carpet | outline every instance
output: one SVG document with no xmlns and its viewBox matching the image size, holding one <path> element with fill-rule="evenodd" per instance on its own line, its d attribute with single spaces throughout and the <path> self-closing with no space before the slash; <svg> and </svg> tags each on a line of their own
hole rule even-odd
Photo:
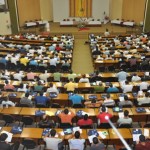
<svg viewBox="0 0 150 150">
<path fill-rule="evenodd" d="M 90 30 L 88 29 L 90 28 L 83 27 L 85 28 L 80 28 L 78 31 Z"/>
</svg>

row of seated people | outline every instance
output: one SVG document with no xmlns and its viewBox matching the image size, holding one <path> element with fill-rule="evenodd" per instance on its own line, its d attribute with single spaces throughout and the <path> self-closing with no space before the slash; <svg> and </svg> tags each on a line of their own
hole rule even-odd
<svg viewBox="0 0 150 150">
<path fill-rule="evenodd" d="M 150 92 L 143 93 L 145 92 L 141 91 L 137 92 L 139 93 L 129 93 L 125 94 L 121 93 L 115 94 L 105 94 L 107 93 L 99 94 L 79 94 L 75 93 L 63 94 L 59 94 L 53 91 L 54 92 L 49 91 L 50 87 L 46 93 L 40 92 L 41 93 L 35 92 L 31 92 L 29 91 L 25 93 L 13 92 L 2 92 L 1 94 L 1 98 L 0 98 L 2 106 L 4 105 L 16 106 L 37 107 L 57 107 L 59 108 L 64 106 L 65 104 L 67 107 L 82 108 L 86 107 L 89 108 L 96 108 L 101 106 L 102 105 L 106 105 L 107 107 L 111 107 L 111 108 L 116 106 L 123 107 L 131 107 L 135 105 L 136 106 L 149 106 L 150 104 Z M 53 103 L 57 102 L 56 105 Z"/>
<path fill-rule="evenodd" d="M 28 42 L 29 41 L 39 41 L 37 42 L 43 41 L 47 41 L 45 42 L 52 41 L 50 42 L 64 41 L 64 40 L 69 42 L 71 41 L 69 40 L 74 41 L 74 36 L 70 34 L 54 35 L 55 36 L 51 35 L 39 35 L 32 33 L 21 33 L 23 34 L 13 35 L 0 35 L 0 39 L 1 41 L 3 40 L 16 41 L 14 40 L 18 41 L 17 40 L 21 42 L 22 40 L 22 42 L 24 41 Z"/>
<path fill-rule="evenodd" d="M 38 109 L 33 108 L 17 107 L 11 108 L 13 107 L 9 107 L 10 111 L 8 108 L 2 108 L 1 113 L 1 117 L 3 121 L 4 125 L 8 125 L 16 120 L 17 121 L 22 122 L 22 117 L 28 117 L 32 118 L 32 122 L 30 125 L 34 123 L 33 122 L 36 122 L 35 127 L 47 128 L 58 127 L 63 128 L 67 128 L 75 126 L 79 126 L 83 128 L 111 128 L 107 119 L 106 116 L 115 124 L 117 122 L 116 127 L 120 127 L 122 123 L 123 124 L 128 124 L 128 128 L 129 128 L 133 127 L 131 123 L 135 122 L 135 117 L 139 117 L 139 116 L 141 112 L 142 116 L 147 115 L 149 115 L 150 114 L 145 111 L 143 112 L 137 111 L 141 109 L 135 107 L 131 109 L 127 108 L 120 108 L 116 107 L 113 109 L 108 108 L 104 105 L 101 105 L 103 106 L 94 110 L 92 109 L 81 109 L 63 108 L 55 109 L 51 108 L 49 109 L 41 108 L 40 110 Z M 143 121 L 146 125 L 147 123 L 147 118 L 146 120 L 144 116 L 143 118 L 138 118 L 138 121 Z M 19 115 L 18 116 L 14 116 L 14 112 L 9 112 L 14 109 L 18 110 L 20 112 L 15 112 Z M 27 125 L 29 125 L 29 124 L 28 124 L 24 122 L 28 120 L 24 120 L 22 126 Z M 140 128 L 144 124 L 139 124 Z M 7 115 L 10 119 L 6 118 Z M 131 111 L 135 110 L 135 113 Z M 25 111 L 29 111 L 30 112 L 25 112 Z M 7 114 L 4 113 L 7 112 Z"/>
<path fill-rule="evenodd" d="M 40 138 L 38 139 L 43 139 L 45 146 L 44 150 L 49 150 L 54 149 L 63 150 L 66 144 L 65 140 L 69 141 L 68 142 L 68 145 L 71 150 L 76 149 L 78 149 L 77 148 L 81 150 L 85 149 L 88 144 L 90 146 L 90 150 L 106 150 L 108 145 L 108 142 L 105 147 L 102 141 L 107 141 L 108 139 L 107 140 L 103 139 L 103 140 L 101 138 L 102 135 L 97 134 L 97 136 L 95 136 L 92 138 L 90 138 L 91 132 L 93 131 L 96 133 L 98 133 L 96 130 L 87 130 L 88 134 L 85 134 L 86 130 L 82 130 L 82 132 L 81 132 L 78 130 L 71 132 L 67 135 L 65 131 L 61 131 L 65 133 L 65 135 L 60 134 L 61 130 L 56 129 L 52 129 L 49 131 Z M 10 146 L 11 145 L 7 142 L 8 134 L 6 133 L 1 133 L 0 138 L 0 146 L 5 150 L 4 148 L 11 149 L 11 148 L 15 148 L 15 150 L 19 150 L 18 149 L 20 145 L 21 144 L 25 147 L 23 148 L 39 148 L 39 146 L 41 150 L 41 145 L 37 145 L 37 143 L 32 139 L 24 139 L 21 143 L 18 141 L 14 143 L 14 144 Z M 141 147 L 147 150 L 149 147 L 150 142 L 149 141 L 149 137 L 145 137 L 144 134 L 141 133 L 138 140 L 136 138 L 136 143 L 134 142 L 133 141 L 135 139 L 131 138 L 131 134 L 129 134 L 130 138 L 128 138 L 132 140 L 132 142 L 129 144 L 133 144 L 134 143 L 134 148 L 137 150 L 141 149 L 139 148 Z M 101 133 L 103 133 L 108 134 L 106 133 L 110 131 L 105 130 L 107 131 L 99 131 L 100 134 Z M 118 150 L 128 150 L 125 148 L 121 148 Z M 27 128 L 26 131 L 28 130 L 28 132 L 33 129 Z M 22 134 L 17 134 L 20 136 L 23 134 L 21 133 Z M 23 133 L 25 132 L 23 127 Z M 126 129 L 126 131 L 130 132 L 130 131 Z M 1 129 L 4 130 L 5 130 L 5 128 Z M 41 135 L 43 134 L 39 134 L 39 136 Z M 70 131 L 69 129 L 68 133 Z M 68 137 L 68 138 L 65 137 L 69 136 Z M 119 129 L 122 130 L 124 129 Z"/>
<path fill-rule="evenodd" d="M 49 88 L 51 88 L 53 92 L 59 93 L 58 88 L 62 93 L 63 91 L 68 92 L 74 92 L 77 88 L 78 92 L 82 88 L 83 91 L 84 89 L 88 91 L 88 92 L 103 93 L 105 92 L 110 93 L 115 93 L 122 92 L 124 93 L 133 92 L 143 91 L 141 90 L 146 91 L 149 89 L 149 79 L 144 78 L 143 77 L 141 81 L 141 78 L 137 76 L 133 76 L 135 80 L 131 79 L 134 80 L 130 82 L 126 79 L 122 78 L 121 73 L 117 75 L 119 76 L 120 75 L 121 76 L 119 82 L 106 82 L 98 81 L 90 83 L 88 78 L 81 78 L 78 83 L 75 83 L 73 78 L 70 78 L 68 82 L 69 83 L 63 82 L 54 82 L 54 85 L 52 82 L 50 83 L 44 80 L 39 80 L 39 77 L 37 81 L 35 80 L 34 79 L 34 73 L 27 74 L 28 80 L 24 81 L 20 81 L 8 80 L 11 78 L 2 78 L 5 80 L 1 80 L 1 86 L 2 90 L 6 90 L 17 91 L 19 86 L 19 91 L 25 91 L 29 90 L 38 91 L 45 91 Z M 123 76 L 124 78 L 124 74 L 123 72 Z M 30 84 L 29 82 L 30 80 Z"/>
<path fill-rule="evenodd" d="M 74 82 L 79 83 L 77 82 L 87 83 L 91 83 L 100 81 L 105 82 L 127 81 L 136 82 L 143 80 L 147 81 L 150 80 L 149 72 L 127 72 L 127 70 L 123 69 L 122 69 L 116 73 L 112 72 L 108 73 L 104 73 L 97 71 L 93 72 L 95 73 L 87 74 L 77 74 L 75 73 L 71 70 L 70 69 L 68 73 L 61 73 L 60 70 L 56 70 L 56 72 L 52 73 L 51 74 L 49 70 L 43 70 L 42 73 L 38 72 L 34 72 L 34 70 L 30 70 L 32 69 L 30 67 L 29 72 L 21 71 L 14 71 L 16 70 L 11 71 L 5 70 L 1 70 L 0 74 L 0 78 L 4 80 L 11 80 L 24 81 L 31 80 L 33 81 L 42 80 L 45 82 L 52 82 L 50 81 L 58 82 L 63 81 L 61 82 L 66 82 L 70 80 L 70 78 L 72 78 Z M 67 62 L 66 62 L 62 65 L 65 66 L 69 66 Z"/>
</svg>

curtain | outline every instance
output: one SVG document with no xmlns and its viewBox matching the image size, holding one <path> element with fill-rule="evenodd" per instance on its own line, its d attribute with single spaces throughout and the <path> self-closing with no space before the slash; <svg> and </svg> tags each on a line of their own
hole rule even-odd
<svg viewBox="0 0 150 150">
<path fill-rule="evenodd" d="M 91 17 L 92 15 L 92 0 L 70 0 L 70 17 Z"/>
</svg>

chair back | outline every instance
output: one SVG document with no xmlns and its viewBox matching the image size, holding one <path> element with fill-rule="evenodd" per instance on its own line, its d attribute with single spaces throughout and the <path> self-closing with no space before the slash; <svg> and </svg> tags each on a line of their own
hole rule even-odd
<svg viewBox="0 0 150 150">
<path fill-rule="evenodd" d="M 61 108 L 61 106 L 57 103 L 52 103 L 51 106 L 51 108 Z"/>
<path fill-rule="evenodd" d="M 24 139 L 24 141 L 22 143 L 23 146 L 28 149 L 34 149 L 36 146 L 36 142 L 34 140 L 30 139 Z"/>
<path fill-rule="evenodd" d="M 132 128 L 132 125 L 130 124 L 124 124 L 126 123 L 119 125 L 118 129 L 119 128 Z"/>
<path fill-rule="evenodd" d="M 21 121 L 23 122 L 23 125 L 32 125 L 34 121 L 33 118 L 32 118 L 29 116 L 23 116 Z"/>
<path fill-rule="evenodd" d="M 111 128 L 110 124 L 108 123 L 100 123 L 99 127 L 97 128 L 102 128 L 107 129 Z"/>
<path fill-rule="evenodd" d="M 10 150 L 18 150 L 20 145 L 20 143 L 21 142 L 17 141 L 11 146 Z"/>
</svg>

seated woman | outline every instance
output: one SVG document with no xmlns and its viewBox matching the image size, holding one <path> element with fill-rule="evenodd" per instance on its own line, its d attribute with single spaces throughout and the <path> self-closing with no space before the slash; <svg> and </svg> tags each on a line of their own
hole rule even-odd
<svg viewBox="0 0 150 150">
<path fill-rule="evenodd" d="M 39 124 L 38 124 L 40 128 L 50 128 L 55 127 L 55 125 L 54 121 L 49 119 L 48 115 L 43 115 L 41 120 L 40 120 Z"/>
</svg>

